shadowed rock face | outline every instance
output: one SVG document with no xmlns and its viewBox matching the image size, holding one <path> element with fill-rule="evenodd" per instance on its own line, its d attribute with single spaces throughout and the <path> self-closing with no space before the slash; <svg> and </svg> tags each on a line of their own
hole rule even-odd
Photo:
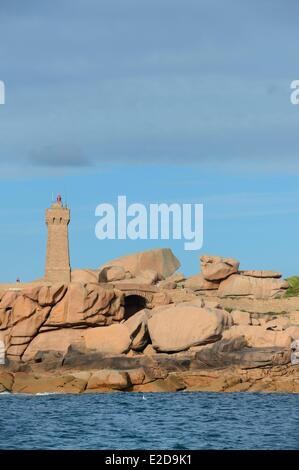
<svg viewBox="0 0 299 470">
<path fill-rule="evenodd" d="M 70 347 L 62 360 L 61 356 L 52 352 L 42 354 L 26 366 L 10 364 L 10 371 L 0 366 L 0 391 L 11 391 L 15 393 L 39 393 L 43 392 L 88 393 L 119 390 L 146 392 L 173 392 L 179 390 L 202 391 L 250 391 L 299 392 L 299 369 L 289 365 L 289 352 L 278 348 L 248 348 L 242 337 L 231 340 L 221 340 L 211 345 L 203 346 L 200 351 L 175 354 L 156 354 L 154 358 L 143 355 L 129 357 L 124 355 L 106 356 L 98 352 L 89 353 L 81 348 Z"/>
<path fill-rule="evenodd" d="M 269 347 L 252 348 L 248 347 L 248 342 L 244 336 L 237 336 L 230 339 L 223 339 L 211 345 L 205 347 L 196 353 L 196 360 L 203 365 L 202 367 L 214 368 L 229 367 L 233 365 L 243 368 L 256 368 L 277 365 L 283 365 L 289 363 L 290 358 L 290 354 L 288 350 L 273 346 Z"/>
</svg>

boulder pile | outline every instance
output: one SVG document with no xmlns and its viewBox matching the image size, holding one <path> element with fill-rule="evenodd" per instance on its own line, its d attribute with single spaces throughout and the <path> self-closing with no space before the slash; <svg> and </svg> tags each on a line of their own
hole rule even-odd
<svg viewBox="0 0 299 470">
<path fill-rule="evenodd" d="M 255 270 L 239 271 L 239 261 L 232 258 L 224 258 L 217 256 L 209 256 L 205 255 L 200 257 L 201 265 L 201 272 L 197 275 L 190 277 L 185 281 L 184 286 L 208 295 L 214 294 L 222 298 L 229 297 L 245 297 L 259 299 L 268 299 L 281 297 L 289 286 L 288 282 L 282 279 L 281 273 L 273 271 L 263 270 Z"/>
<path fill-rule="evenodd" d="M 279 272 L 260 270 L 240 271 L 238 260 L 206 255 L 201 257 L 201 273 L 187 278 L 176 270 L 181 266 L 170 249 L 158 249 L 113 260 L 98 269 L 73 270 L 71 283 L 49 285 L 42 283 L 0 292 L 0 348 L 3 343 L 11 372 L 19 364 L 23 367 L 47 363 L 49 368 L 66 367 L 77 369 L 75 374 L 54 379 L 50 390 L 102 390 L 106 388 L 124 390 L 152 390 L 152 382 L 155 390 L 183 389 L 181 380 L 169 375 L 175 370 L 230 367 L 235 366 L 249 368 L 283 366 L 290 363 L 290 346 L 293 340 L 299 339 L 299 327 L 286 315 L 270 315 L 262 316 L 239 309 L 223 309 L 220 304 L 225 297 L 269 300 L 282 295 L 288 286 Z M 5 382 L 15 391 L 26 391 L 29 386 L 21 369 L 13 379 L 4 373 Z M 30 383 L 33 390 L 45 390 L 44 377 Z M 144 296 L 139 311 L 132 309 L 132 301 L 139 295 Z M 232 387 L 236 386 L 234 380 L 228 379 Z M 87 373 L 86 369 L 93 367 L 93 372 Z"/>
<path fill-rule="evenodd" d="M 155 284 L 159 281 L 169 278 L 175 273 L 180 266 L 180 262 L 174 255 L 171 250 L 167 248 L 155 249 L 136 253 L 113 260 L 95 270 L 85 269 L 77 269 L 72 272 L 72 281 L 108 283 L 119 282 L 125 283 L 129 282 L 139 284 L 146 284 L 150 285 Z"/>
<path fill-rule="evenodd" d="M 205 296 L 218 296 L 222 298 L 228 297 L 233 298 L 244 297 L 264 300 L 281 297 L 289 286 L 288 282 L 282 279 L 281 273 L 269 270 L 239 270 L 239 261 L 233 258 L 227 258 L 216 256 L 204 255 L 200 257 L 201 267 L 201 272 L 187 278 L 181 273 L 177 272 L 180 264 L 170 249 L 163 248 L 132 254 L 109 262 L 95 270 L 87 269 L 77 269 L 72 272 L 72 282 L 113 284 L 154 285 L 168 292 L 178 287 L 186 289 L 186 293 L 193 291 Z M 170 292 L 170 297 L 174 294 Z"/>
<path fill-rule="evenodd" d="M 290 319 L 274 317 L 271 321 L 257 320 L 251 313 L 235 310 L 229 313 L 215 302 L 196 297 L 191 300 L 171 303 L 150 309 L 146 308 L 124 319 L 123 294 L 114 289 L 88 284 L 71 283 L 67 286 L 38 287 L 18 293 L 7 292 L 2 296 L 0 304 L 0 339 L 4 342 L 8 360 L 26 362 L 35 361 L 43 352 L 54 352 L 62 356 L 66 355 L 70 348 L 81 349 L 86 355 L 96 353 L 105 356 L 128 354 L 139 354 L 176 353 L 202 347 L 226 339 L 244 338 L 248 348 L 266 348 L 270 347 L 289 348 L 293 339 L 297 339 L 299 328 L 291 324 Z"/>
</svg>

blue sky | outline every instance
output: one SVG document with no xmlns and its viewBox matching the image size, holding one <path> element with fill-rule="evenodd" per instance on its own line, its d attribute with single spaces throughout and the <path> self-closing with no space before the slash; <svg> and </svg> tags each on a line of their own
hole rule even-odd
<svg viewBox="0 0 299 470">
<path fill-rule="evenodd" d="M 188 274 L 198 272 L 198 256 L 204 253 L 238 257 L 243 268 L 264 268 L 281 270 L 286 276 L 299 272 L 298 259 L 299 199 L 298 177 L 299 107 L 290 104 L 290 82 L 298 77 L 298 20 L 299 4 L 294 0 L 226 1 L 178 0 L 54 0 L 50 2 L 12 0 L 0 3 L 0 78 L 6 84 L 6 104 L 0 107 L 0 238 L 1 248 L 0 281 L 27 280 L 43 276 L 46 232 L 43 210 L 51 203 L 51 193 L 61 192 L 73 210 L 70 229 L 72 267 L 96 267 L 108 260 L 126 253 L 159 246 L 171 246 L 182 263 L 182 270 Z M 98 241 L 95 236 L 95 207 L 102 202 L 115 203 L 118 194 L 126 194 L 129 202 L 204 203 L 204 245 L 200 252 L 185 252 L 182 241 Z"/>
</svg>

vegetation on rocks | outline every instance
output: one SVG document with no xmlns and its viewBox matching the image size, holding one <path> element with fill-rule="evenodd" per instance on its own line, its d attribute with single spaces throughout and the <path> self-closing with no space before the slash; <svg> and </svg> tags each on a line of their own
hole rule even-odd
<svg viewBox="0 0 299 470">
<path fill-rule="evenodd" d="M 293 277 L 289 277 L 287 280 L 290 285 L 290 287 L 286 290 L 285 295 L 285 297 L 290 297 L 299 296 L 299 276 L 291 276 Z"/>
</svg>

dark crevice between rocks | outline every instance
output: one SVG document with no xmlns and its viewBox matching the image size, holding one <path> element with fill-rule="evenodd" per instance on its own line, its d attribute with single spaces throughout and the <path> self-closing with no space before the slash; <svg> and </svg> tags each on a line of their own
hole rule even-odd
<svg viewBox="0 0 299 470">
<path fill-rule="evenodd" d="M 124 308 L 125 308 L 124 319 L 126 320 L 132 316 L 139 311 L 144 309 L 146 306 L 146 299 L 143 297 L 135 294 L 133 295 L 128 295 L 125 297 Z"/>
</svg>

